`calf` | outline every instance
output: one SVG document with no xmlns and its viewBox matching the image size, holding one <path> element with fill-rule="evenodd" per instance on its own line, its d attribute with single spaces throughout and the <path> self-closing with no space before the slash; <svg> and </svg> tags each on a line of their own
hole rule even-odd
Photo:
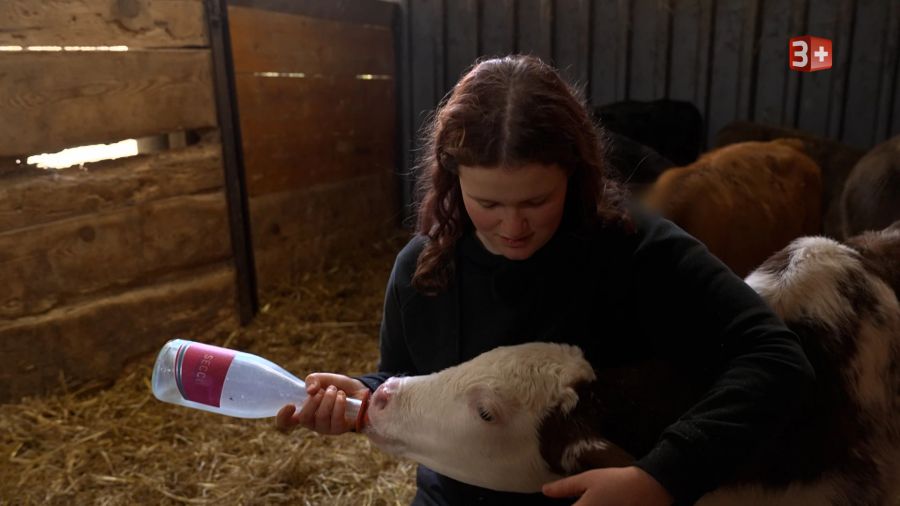
<svg viewBox="0 0 900 506">
<path fill-rule="evenodd" d="M 803 151 L 820 166 L 822 178 L 822 226 L 824 234 L 834 238 L 841 239 L 847 237 L 841 234 L 839 207 L 840 196 L 848 176 L 855 165 L 866 152 L 862 149 L 844 144 L 836 140 L 789 128 L 767 125 L 738 120 L 726 125 L 716 135 L 715 146 L 720 147 L 744 141 L 767 141 L 783 138 L 797 139 L 802 142 Z"/>
<path fill-rule="evenodd" d="M 900 135 L 878 145 L 865 155 L 853 168 L 844 186 L 840 204 L 840 220 L 844 237 L 849 237 L 868 230 L 879 230 L 900 218 Z"/>
<path fill-rule="evenodd" d="M 718 257 L 738 275 L 745 276 L 771 255 L 797 237 L 820 233 L 821 182 L 819 168 L 814 161 L 800 151 L 800 141 L 782 139 L 768 142 L 749 142 L 732 145 L 705 154 L 696 162 L 688 166 L 670 169 L 664 172 L 644 197 L 646 203 L 699 239 Z"/>
<path fill-rule="evenodd" d="M 688 164 L 696 160 L 701 148 L 705 134 L 702 117 L 699 110 L 690 102 L 665 99 L 650 101 L 638 101 L 632 100 L 610 103 L 595 107 L 593 115 L 606 129 L 646 146 L 663 157 L 679 165 Z"/>
<path fill-rule="evenodd" d="M 367 434 L 381 449 L 408 457 L 454 479 L 497 490 L 534 493 L 547 481 L 593 468 L 627 465 L 652 447 L 663 429 L 698 400 L 709 384 L 664 362 L 648 362 L 628 369 L 594 370 L 576 347 L 548 342 L 497 348 L 465 363 L 427 376 L 391 378 L 376 391 L 370 403 Z M 900 497 L 900 311 L 896 293 L 900 286 L 900 222 L 887 230 L 858 237 L 844 245 L 822 237 L 799 238 L 767 261 L 746 279 L 798 335 L 818 375 L 815 392 L 811 399 L 797 399 L 804 409 L 776 440 L 762 447 L 727 484 L 700 499 L 700 506 L 755 504 L 893 506 Z"/>
</svg>

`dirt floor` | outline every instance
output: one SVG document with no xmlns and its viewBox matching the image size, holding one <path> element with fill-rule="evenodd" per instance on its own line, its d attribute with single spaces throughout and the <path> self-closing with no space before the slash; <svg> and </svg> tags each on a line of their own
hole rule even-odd
<svg viewBox="0 0 900 506">
<path fill-rule="evenodd" d="M 108 389 L 87 385 L 80 388 L 61 386 L 60 394 L 0 407 L 0 504 L 238 504 L 381 505 L 408 504 L 414 492 L 414 464 L 384 455 L 359 434 L 328 438 L 302 429 L 285 436 L 275 430 L 273 420 L 243 420 L 162 403 L 153 398 L 149 386 L 154 355 L 135 361 L 118 381 Z M 262 355 L 301 377 L 318 370 L 357 374 L 374 370 L 377 359 L 377 341 L 384 287 L 397 251 L 405 241 L 405 235 L 399 235 L 333 264 L 324 271 L 309 275 L 262 296 L 262 310 L 251 326 L 210 338 L 208 342 Z"/>
</svg>

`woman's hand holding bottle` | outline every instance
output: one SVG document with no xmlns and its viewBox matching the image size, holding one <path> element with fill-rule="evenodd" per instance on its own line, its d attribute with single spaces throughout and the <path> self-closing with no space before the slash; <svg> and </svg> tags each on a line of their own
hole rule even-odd
<svg viewBox="0 0 900 506">
<path fill-rule="evenodd" d="M 298 411 L 295 405 L 291 404 L 285 405 L 278 413 L 276 417 L 276 427 L 283 432 L 288 432 L 298 425 L 322 434 L 331 435 L 341 434 L 354 428 L 352 424 L 345 419 L 345 413 L 347 406 L 346 397 L 348 396 L 362 400 L 369 394 L 368 388 L 360 381 L 343 375 L 328 373 L 314 373 L 307 376 L 305 380 L 307 388 L 308 397 Z"/>
</svg>

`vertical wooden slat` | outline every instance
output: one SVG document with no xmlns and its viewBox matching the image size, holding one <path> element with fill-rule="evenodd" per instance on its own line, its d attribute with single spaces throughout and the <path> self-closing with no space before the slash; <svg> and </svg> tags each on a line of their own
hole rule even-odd
<svg viewBox="0 0 900 506">
<path fill-rule="evenodd" d="M 589 52 L 590 28 L 590 9 L 589 0 L 555 0 L 553 53 L 555 62 L 565 78 L 571 83 L 576 84 L 583 89 L 588 89 L 590 76 L 589 72 L 590 56 Z"/>
<path fill-rule="evenodd" d="M 552 62 L 553 24 L 553 0 L 519 0 L 518 7 L 518 23 L 517 44 L 518 52 L 537 56 L 548 62 Z"/>
<path fill-rule="evenodd" d="M 701 80 L 698 70 L 700 59 L 699 54 L 700 38 L 700 0 L 683 0 L 674 2 L 671 7 L 672 29 L 671 46 L 670 50 L 672 71 L 669 81 L 668 96 L 676 100 L 695 101 L 699 98 L 697 94 Z"/>
<path fill-rule="evenodd" d="M 788 74 L 787 80 L 785 84 L 783 125 L 793 127 L 797 127 L 797 119 L 800 96 L 802 72 L 791 71 Z M 806 24 L 807 16 L 806 14 L 809 0 L 793 0 L 791 5 L 790 24 L 789 34 L 807 34 L 807 29 Z"/>
<path fill-rule="evenodd" d="M 839 103 L 834 103 L 831 96 L 836 74 L 830 70 L 811 73 L 800 76 L 802 83 L 802 92 L 799 102 L 797 125 L 799 129 L 822 136 L 826 135 L 829 113 L 834 109 L 839 109 Z M 839 6 L 837 0 L 810 0 L 807 25 L 809 35 L 828 38 L 835 40 L 837 35 L 839 19 Z"/>
<path fill-rule="evenodd" d="M 862 147 L 870 146 L 875 141 L 876 109 L 880 106 L 877 100 L 881 72 L 885 56 L 883 50 L 886 34 L 888 10 L 888 4 L 879 0 L 857 0 L 851 58 L 848 79 L 846 110 L 850 113 L 846 114 L 841 140 L 852 145 Z"/>
<path fill-rule="evenodd" d="M 631 38 L 630 43 L 630 74 L 628 95 L 630 99 L 641 100 L 651 100 L 659 97 L 656 93 L 657 81 L 665 78 L 659 76 L 657 61 L 665 58 L 665 52 L 660 56 L 657 38 L 661 31 L 665 31 L 668 25 L 667 13 L 660 9 L 659 0 L 632 0 L 633 6 Z"/>
<path fill-rule="evenodd" d="M 737 93 L 736 118 L 746 119 L 751 117 L 756 91 L 757 56 L 758 44 L 758 31 L 761 27 L 759 18 L 762 0 L 744 0 L 742 8 L 743 12 L 743 22 L 739 50 L 739 76 Z"/>
<path fill-rule="evenodd" d="M 594 0 L 594 5 L 591 23 L 592 40 L 591 63 L 591 84 L 590 93 L 592 104 L 601 105 L 624 99 L 626 93 L 627 49 L 628 37 L 628 3 L 624 0 Z"/>
<path fill-rule="evenodd" d="M 712 51 L 709 109 L 707 113 L 708 123 L 708 139 L 711 139 L 720 128 L 730 121 L 738 117 L 738 108 L 737 97 L 741 75 L 741 50 L 743 3 L 739 0 L 723 0 L 717 3 L 714 30 L 714 47 Z"/>
<path fill-rule="evenodd" d="M 450 90 L 459 79 L 464 71 L 472 64 L 478 55 L 478 36 L 479 30 L 477 0 L 453 0 L 445 3 L 446 27 L 446 33 L 445 42 L 446 66 L 444 90 Z"/>
<path fill-rule="evenodd" d="M 410 49 L 411 110 L 413 117 L 412 124 L 415 132 L 419 132 L 429 113 L 434 107 L 441 95 L 443 83 L 441 68 L 443 64 L 443 42 L 441 10 L 441 0 L 410 0 L 409 6 L 411 42 Z"/>
<path fill-rule="evenodd" d="M 673 2 L 677 2 L 677 0 L 657 0 L 656 6 L 659 11 L 657 19 L 657 32 L 655 38 L 656 48 L 655 53 L 656 57 L 655 59 L 654 98 L 660 98 L 667 97 L 667 92 L 671 78 L 671 48 L 673 35 L 672 30 L 673 21 L 672 14 Z"/>
<path fill-rule="evenodd" d="M 855 10 L 855 0 L 838 0 L 836 19 L 836 34 L 833 40 L 833 66 L 829 71 L 832 83 L 828 105 L 828 118 L 826 126 L 826 135 L 833 138 L 840 138 L 846 112 L 847 83 L 849 76 L 850 60 L 853 49 L 851 45 Z"/>
<path fill-rule="evenodd" d="M 480 4 L 481 12 L 481 35 L 480 54 L 488 56 L 502 56 L 512 53 L 515 49 L 515 9 L 514 0 L 482 0 Z"/>
<path fill-rule="evenodd" d="M 410 27 L 409 6 L 410 0 L 400 0 L 393 21 L 396 69 L 397 117 L 400 130 L 397 140 L 397 160 L 399 176 L 398 180 L 401 203 L 401 223 L 406 226 L 412 226 L 414 192 L 415 176 L 413 170 L 415 162 L 413 149 L 415 145 L 414 134 L 414 117 L 412 111 L 411 98 L 412 94 L 410 72 Z"/>
<path fill-rule="evenodd" d="M 252 240 L 250 234 L 250 224 L 239 119 L 229 26 L 228 27 L 227 0 L 210 0 L 205 3 L 212 55 L 218 120 L 222 141 L 225 188 L 227 200 L 232 251 L 234 258 L 238 311 L 241 324 L 248 324 L 258 311 L 258 297 Z"/>
<path fill-rule="evenodd" d="M 891 125 L 895 98 L 898 94 L 898 85 L 897 76 L 900 63 L 900 2 L 894 1 L 889 3 L 887 20 L 888 26 L 885 35 L 886 39 L 884 43 L 884 64 L 881 74 L 880 87 L 877 110 L 875 138 L 876 143 L 885 140 L 890 137 Z"/>
<path fill-rule="evenodd" d="M 755 102 L 751 118 L 757 122 L 775 125 L 781 124 L 784 119 L 784 97 L 786 82 L 790 71 L 788 65 L 788 41 L 791 35 L 789 31 L 790 15 L 790 3 L 780 0 L 763 0 L 757 69 Z"/>
<path fill-rule="evenodd" d="M 715 0 L 701 0 L 698 45 L 698 58 L 699 64 L 697 68 L 697 99 L 695 103 L 698 107 L 704 120 L 704 124 L 708 129 L 709 121 L 710 88 L 712 77 L 711 64 L 713 51 L 715 46 L 714 31 L 716 12 L 716 5 Z M 703 148 L 711 144 L 712 137 L 704 135 Z"/>
</svg>

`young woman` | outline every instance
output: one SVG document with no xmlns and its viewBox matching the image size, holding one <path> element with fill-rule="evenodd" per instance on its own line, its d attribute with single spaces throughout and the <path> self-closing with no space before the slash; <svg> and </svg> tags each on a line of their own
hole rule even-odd
<svg viewBox="0 0 900 506">
<path fill-rule="evenodd" d="M 287 405 L 279 414 L 276 425 L 285 430 L 297 425 L 325 434 L 341 434 L 349 429 L 343 421 L 346 395 L 361 397 L 394 374 L 428 374 L 465 361 L 495 347 L 533 341 L 565 342 L 578 345 L 595 367 L 610 367 L 645 358 L 660 357 L 689 362 L 708 371 L 716 379 L 704 398 L 663 433 L 656 447 L 628 467 L 591 470 L 544 486 L 544 495 L 501 494 L 458 482 L 419 466 L 415 504 L 556 504 L 552 498 L 581 497 L 577 505 L 644 505 L 689 504 L 732 474 L 747 453 L 780 430 L 792 414 L 792 407 L 810 388 L 814 374 L 796 338 L 753 291 L 706 250 L 704 246 L 670 222 L 647 213 L 627 201 L 619 186 L 606 173 L 603 141 L 578 95 L 553 69 L 534 57 L 516 56 L 479 62 L 463 77 L 437 111 L 430 127 L 419 182 L 421 197 L 416 235 L 399 254 L 387 287 L 381 332 L 379 372 L 356 379 L 321 372 L 308 376 L 310 399 L 299 412 Z"/>
</svg>

